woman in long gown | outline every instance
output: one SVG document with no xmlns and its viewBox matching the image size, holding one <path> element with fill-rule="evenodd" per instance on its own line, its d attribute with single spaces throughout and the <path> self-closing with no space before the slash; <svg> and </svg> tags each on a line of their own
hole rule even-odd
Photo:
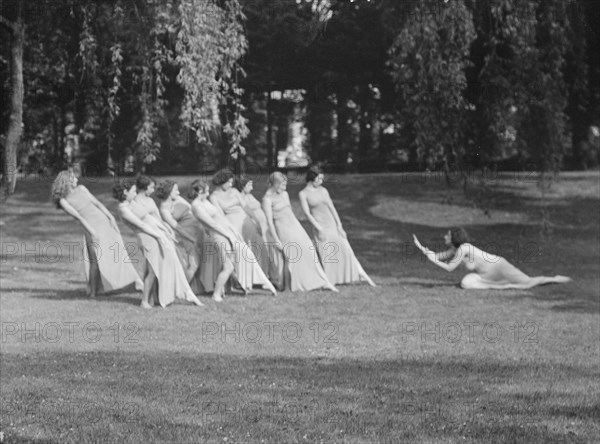
<svg viewBox="0 0 600 444">
<path fill-rule="evenodd" d="M 261 249 L 261 258 L 267 258 L 268 262 L 268 271 L 267 275 L 272 282 L 277 282 L 281 274 L 282 276 L 284 262 L 282 256 L 275 246 L 275 241 L 268 227 L 267 219 L 260 202 L 252 195 L 253 185 L 253 180 L 243 177 L 236 182 L 236 188 L 240 191 L 241 196 L 247 207 L 254 215 L 259 224 L 263 242 L 258 244 Z M 255 235 L 256 229 L 253 222 L 248 218 L 243 228 L 243 235 L 244 239 L 250 238 Z"/>
<path fill-rule="evenodd" d="M 202 226 L 191 213 L 191 205 L 180 194 L 178 186 L 174 181 L 167 180 L 157 185 L 155 194 L 159 202 L 159 212 L 165 222 L 174 230 L 177 240 L 176 247 L 178 255 L 189 283 L 193 291 L 197 294 L 213 290 L 205 290 L 201 282 L 202 266 L 201 254 L 203 245 L 204 233 Z"/>
<path fill-rule="evenodd" d="M 136 284 L 136 289 L 141 290 L 143 285 L 140 277 L 133 266 L 115 219 L 105 206 L 82 185 L 78 185 L 78 179 L 75 173 L 66 170 L 59 173 L 52 186 L 52 198 L 57 207 L 63 210 L 81 223 L 85 230 L 83 252 L 88 295 L 94 298 L 98 292 L 115 290 L 132 284 Z"/>
<path fill-rule="evenodd" d="M 162 218 L 159 210 L 154 200 L 150 196 L 154 193 L 156 186 L 155 180 L 148 176 L 140 175 L 136 181 L 136 193 L 135 201 L 147 210 L 148 214 L 152 217 L 154 217 L 159 227 L 167 232 L 172 241 L 177 241 L 173 230 Z"/>
<path fill-rule="evenodd" d="M 217 172 L 212 179 L 216 188 L 209 197 L 210 202 L 221 210 L 243 243 L 242 247 L 245 251 L 241 252 L 247 256 L 251 256 L 265 274 L 269 272 L 269 264 L 267 251 L 261 231 L 260 223 L 256 218 L 254 214 L 246 205 L 239 191 L 233 187 L 234 176 L 231 171 L 225 169 Z M 246 270 L 237 270 L 238 277 L 245 288 L 252 288 L 255 282 L 245 280 L 244 276 L 249 278 L 257 274 L 252 271 L 253 266 L 248 260 L 238 264 L 238 268 L 246 267 Z M 256 276 L 261 280 L 262 276 Z"/>
<path fill-rule="evenodd" d="M 136 201 L 136 183 L 124 181 L 113 187 L 113 195 L 120 202 L 118 209 L 120 215 L 136 234 L 141 251 L 145 259 L 144 270 L 144 291 L 141 306 L 145 308 L 151 308 L 150 299 L 156 299 L 163 308 L 178 299 L 190 302 L 199 306 L 203 305 L 194 294 L 188 283 L 183 269 L 179 260 L 172 240 L 168 232 L 146 207 Z"/>
<path fill-rule="evenodd" d="M 209 198 L 212 204 L 221 209 L 237 233 L 242 236 L 245 243 L 250 246 L 259 264 L 265 273 L 268 273 L 269 262 L 262 234 L 262 227 L 259 220 L 246 204 L 246 202 L 241 193 L 237 188 L 233 186 L 234 180 L 234 175 L 230 170 L 226 169 L 216 172 L 212 181 L 215 187 Z"/>
<path fill-rule="evenodd" d="M 421 245 L 416 236 L 413 235 L 415 245 L 424 253 L 429 260 L 441 268 L 450 272 L 456 269 L 460 264 L 464 264 L 466 268 L 472 272 L 466 275 L 461 281 L 461 287 L 465 289 L 527 289 L 539 285 L 554 283 L 566 283 L 572 281 L 569 277 L 558 275 L 551 277 L 539 276 L 531 278 L 502 257 L 483 251 L 471 244 L 467 232 L 462 228 L 454 228 L 445 233 L 444 240 L 450 249 L 444 252 L 436 253 Z"/>
<path fill-rule="evenodd" d="M 282 274 L 278 280 L 279 287 L 288 288 L 292 291 L 308 291 L 322 288 L 338 292 L 334 285 L 328 280 L 324 270 L 320 264 L 313 244 L 302 226 L 293 213 L 287 191 L 287 179 L 282 173 L 276 172 L 269 176 L 269 188 L 263 198 L 262 204 L 270 231 L 275 241 L 277 249 L 281 252 L 285 261 Z"/>
<path fill-rule="evenodd" d="M 307 185 L 299 194 L 299 199 L 304 213 L 312 226 L 313 235 L 321 262 L 329 281 L 335 285 L 357 282 L 363 280 L 372 286 L 376 286 L 364 270 L 357 259 L 349 243 L 338 214 L 327 190 L 322 186 L 324 175 L 318 168 L 312 166 L 307 173 L 306 179 Z"/>
<path fill-rule="evenodd" d="M 250 291 L 253 285 L 259 285 L 276 295 L 276 291 L 258 265 L 252 253 L 225 216 L 220 208 L 215 206 L 208 200 L 209 186 L 200 180 L 196 180 L 191 184 L 192 190 L 190 197 L 194 199 L 192 203 L 192 213 L 204 226 L 206 230 L 206 244 L 214 249 L 215 258 L 214 262 L 220 265 L 220 269 L 214 281 L 213 300 L 222 301 L 225 293 L 225 285 L 231 277 L 246 291 Z"/>
</svg>

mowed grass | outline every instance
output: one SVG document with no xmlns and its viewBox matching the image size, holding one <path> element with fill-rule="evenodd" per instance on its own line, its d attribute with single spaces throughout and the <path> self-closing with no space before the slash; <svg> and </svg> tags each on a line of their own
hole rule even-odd
<svg viewBox="0 0 600 444">
<path fill-rule="evenodd" d="M 16 196 L 3 206 L 1 295 L 0 428 L 5 442 L 486 442 L 595 442 L 600 434 L 599 342 L 600 178 L 598 172 L 564 174 L 542 203 L 532 174 L 507 174 L 484 178 L 488 191 L 478 193 L 490 212 L 487 216 L 464 197 L 459 186 L 448 188 L 440 176 L 401 174 L 331 176 L 325 180 L 358 258 L 379 287 L 340 286 L 340 292 L 281 293 L 276 299 L 259 291 L 245 298 L 233 294 L 219 305 L 204 297 L 205 308 L 181 304 L 146 311 L 139 308 L 139 294 L 130 289 L 90 300 L 86 297 L 81 254 L 82 228 L 48 202 L 50 179 L 31 177 L 19 183 Z M 465 225 L 477 246 L 501 255 L 531 275 L 567 274 L 575 280 L 570 284 L 545 286 L 524 291 L 464 291 L 457 286 L 465 269 L 449 274 L 426 261 L 411 244 L 414 232 L 426 246 L 441 248 L 441 237 L 448 225 Z M 89 178 L 82 182 L 114 212 L 117 206 L 110 193 L 114 180 Z M 296 198 L 303 180 L 292 176 L 288 188 L 297 216 L 302 215 Z M 553 230 L 550 238 L 540 237 L 541 214 L 545 207 Z M 259 199 L 265 191 L 265 177 L 255 177 L 255 194 Z M 194 177 L 176 177 L 184 192 Z M 135 242 L 132 232 L 121 223 L 125 241 Z M 473 175 L 472 190 L 481 190 L 481 182 Z"/>
</svg>

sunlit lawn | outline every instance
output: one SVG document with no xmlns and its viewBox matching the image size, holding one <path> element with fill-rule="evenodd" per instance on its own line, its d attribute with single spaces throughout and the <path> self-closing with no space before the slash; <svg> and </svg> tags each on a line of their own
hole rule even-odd
<svg viewBox="0 0 600 444">
<path fill-rule="evenodd" d="M 530 175 L 505 174 L 485 181 L 491 192 L 479 196 L 490 211 L 490 218 L 463 196 L 460 185 L 449 189 L 439 175 L 399 174 L 329 177 L 327 183 L 359 260 L 380 287 L 342 286 L 338 295 L 327 292 L 283 293 L 276 298 L 257 292 L 245 298 L 233 294 L 220 305 L 205 297 L 203 308 L 180 304 L 147 312 L 139 308 L 139 294 L 129 290 L 91 300 L 86 297 L 80 246 L 83 232 L 77 223 L 48 203 L 50 180 L 31 177 L 19 183 L 16 196 L 3 207 L 1 305 L 0 426 L 5 442 L 533 442 L 595 442 L 600 434 L 599 342 L 600 178 L 598 172 L 563 174 L 545 202 L 553 229 L 551 238 L 540 237 L 541 200 Z M 445 227 L 464 224 L 478 246 L 502 255 L 531 275 L 566 274 L 574 279 L 573 284 L 545 286 L 525 291 L 464 291 L 457 286 L 465 270 L 449 274 L 426 261 L 410 244 L 414 232 L 425 245 L 440 248 Z M 82 181 L 114 212 L 117 204 L 111 196 L 112 178 Z M 288 187 L 297 215 L 301 215 L 296 196 L 304 181 L 293 177 Z M 256 197 L 263 197 L 265 176 L 255 178 Z M 121 223 L 125 239 L 134 243 L 132 232 Z M 178 177 L 184 191 L 194 177 Z M 474 176 L 471 187 L 481 187 Z"/>
</svg>

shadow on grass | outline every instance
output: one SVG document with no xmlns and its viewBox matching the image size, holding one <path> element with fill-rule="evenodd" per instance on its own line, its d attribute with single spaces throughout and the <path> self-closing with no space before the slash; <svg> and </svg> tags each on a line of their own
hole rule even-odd
<svg viewBox="0 0 600 444">
<path fill-rule="evenodd" d="M 209 441 L 256 442 L 338 441 L 401 442 L 463 440 L 501 442 L 572 442 L 569 432 L 560 433 L 561 427 L 547 427 L 578 419 L 572 428 L 581 441 L 592 439 L 598 410 L 597 393 L 575 389 L 570 393 L 560 385 L 566 381 L 579 387 L 593 384 L 596 373 L 593 369 L 550 363 L 519 362 L 507 363 L 491 358 L 444 358 L 438 357 L 369 361 L 351 359 L 260 357 L 242 357 L 218 354 L 111 352 L 5 355 L 0 365 L 3 377 L 3 424 L 15 425 L 4 432 L 17 441 L 28 437 L 25 426 L 35 424 L 51 442 L 59 442 L 62 431 L 69 430 L 70 442 L 205 442 Z M 552 388 L 536 392 L 531 385 L 538 382 L 541 374 Z M 57 407 L 67 403 L 73 407 L 68 414 Z M 25 386 L 21 383 L 24 377 L 31 381 Z"/>
<path fill-rule="evenodd" d="M 85 300 L 93 302 L 97 302 L 124 303 L 132 305 L 139 305 L 139 298 L 134 290 L 129 290 L 125 289 L 98 294 L 94 299 L 88 296 L 85 289 L 55 289 L 57 290 L 45 289 L 17 288 L 2 289 L 7 295 L 13 293 L 31 293 L 33 298 L 51 300 Z M 132 294 L 136 294 L 136 296 L 131 296 Z M 128 293 L 130 296 L 126 296 Z"/>
</svg>

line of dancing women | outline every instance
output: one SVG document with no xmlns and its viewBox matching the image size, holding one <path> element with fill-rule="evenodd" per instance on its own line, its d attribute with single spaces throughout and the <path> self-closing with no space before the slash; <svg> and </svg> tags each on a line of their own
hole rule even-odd
<svg viewBox="0 0 600 444">
<path fill-rule="evenodd" d="M 299 192 L 301 208 L 312 228 L 312 239 L 294 215 L 287 190 L 287 177 L 278 171 L 268 177 L 268 188 L 261 203 L 252 195 L 253 181 L 247 178 L 236 179 L 230 170 L 220 170 L 212 177 L 214 188 L 211 194 L 209 184 L 200 180 L 192 181 L 189 196 L 191 203 L 181 196 L 177 183 L 167 180 L 156 184 L 152 178 L 143 175 L 134 180 L 124 180 L 114 186 L 113 195 L 118 201 L 118 215 L 136 235 L 138 246 L 144 258 L 141 279 L 134 267 L 114 217 L 83 185 L 78 185 L 77 175 L 71 171 L 60 172 L 52 186 L 52 199 L 56 205 L 81 223 L 84 229 L 84 254 L 88 294 L 94 298 L 99 292 L 114 290 L 132 285 L 143 292 L 141 306 L 148 309 L 157 304 L 164 307 L 179 299 L 202 307 L 197 295 L 211 293 L 214 301 L 221 302 L 226 293 L 248 294 L 258 287 L 277 296 L 277 290 L 308 291 L 320 289 L 338 292 L 336 285 L 363 282 L 376 286 L 357 260 L 328 191 L 323 185 L 324 175 L 317 166 L 307 172 L 306 187 Z M 436 253 L 426 248 L 414 236 L 414 242 L 427 258 L 444 270 L 452 271 L 463 263 L 471 272 L 461 280 L 461 286 L 466 289 L 487 289 L 530 288 L 540 284 L 569 282 L 570 278 L 564 276 L 544 277 L 529 277 L 500 256 L 490 255 L 472 245 L 465 230 L 457 227 L 445 235 L 448 251 Z"/>
<path fill-rule="evenodd" d="M 214 189 L 211 194 L 209 184 L 198 179 L 191 183 L 189 196 L 191 203 L 181 196 L 177 183 L 167 180 L 157 184 L 152 178 L 143 175 L 134 180 L 123 180 L 114 186 L 113 195 L 119 202 L 117 213 L 123 221 L 136 235 L 139 249 L 143 256 L 142 278 L 137 274 L 114 217 L 83 185 L 78 185 L 77 175 L 71 171 L 60 172 L 53 185 L 52 198 L 55 204 L 81 223 L 84 229 L 84 252 L 89 295 L 94 298 L 99 292 L 114 290 L 132 285 L 143 292 L 141 307 L 150 308 L 156 304 L 165 307 L 177 299 L 203 306 L 196 294 L 211 293 L 215 301 L 221 301 L 227 292 L 250 293 L 258 287 L 277 296 L 277 290 L 308 291 L 320 289 L 338 292 L 336 285 L 363 281 L 375 286 L 358 261 L 348 241 L 339 216 L 327 191 L 323 186 L 323 173 L 314 167 L 307 173 L 307 184 L 300 194 L 302 208 L 313 228 L 312 240 L 293 213 L 287 191 L 287 177 L 278 171 L 267 178 L 269 187 L 261 203 L 252 195 L 253 181 L 247 178 L 240 178 L 234 186 L 235 177 L 230 170 L 219 170 L 212 179 Z M 106 254 L 114 249 L 118 245 L 119 254 Z"/>
</svg>

